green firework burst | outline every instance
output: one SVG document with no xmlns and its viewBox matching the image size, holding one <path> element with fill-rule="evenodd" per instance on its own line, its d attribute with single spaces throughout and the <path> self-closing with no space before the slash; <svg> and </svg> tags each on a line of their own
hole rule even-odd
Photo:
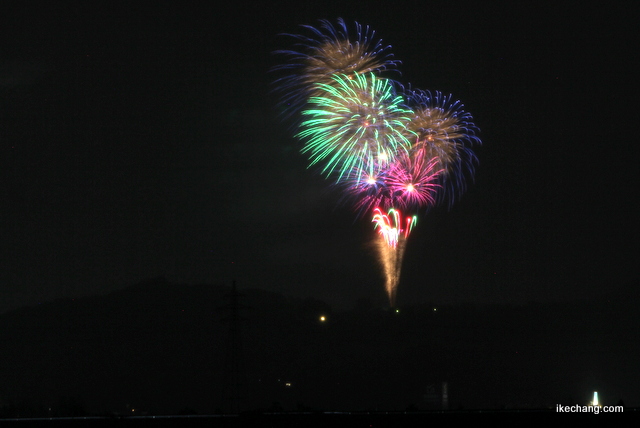
<svg viewBox="0 0 640 428">
<path fill-rule="evenodd" d="M 322 172 L 327 175 L 337 175 L 338 182 L 354 169 L 371 171 L 384 168 L 395 159 L 398 153 L 407 152 L 410 148 L 415 134 L 407 129 L 413 111 L 404 106 L 403 96 L 397 95 L 391 82 L 372 73 L 361 74 L 355 73 L 348 75 L 333 75 L 331 84 L 317 83 L 319 95 L 309 98 L 310 108 L 302 112 L 305 118 L 296 137 L 306 141 L 301 151 L 310 157 L 310 165 L 323 164 Z"/>
</svg>

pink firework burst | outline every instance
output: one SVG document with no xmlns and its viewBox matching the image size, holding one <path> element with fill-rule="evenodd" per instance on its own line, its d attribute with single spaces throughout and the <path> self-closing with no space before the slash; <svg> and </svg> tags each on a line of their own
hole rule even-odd
<svg viewBox="0 0 640 428">
<path fill-rule="evenodd" d="M 386 184 L 390 190 L 394 205 L 403 207 L 430 206 L 436 204 L 436 193 L 441 186 L 438 183 L 439 176 L 442 172 L 442 169 L 437 169 L 439 162 L 439 158 L 428 158 L 425 148 L 419 148 L 410 155 L 402 155 L 397 160 L 389 169 L 386 179 Z"/>
</svg>

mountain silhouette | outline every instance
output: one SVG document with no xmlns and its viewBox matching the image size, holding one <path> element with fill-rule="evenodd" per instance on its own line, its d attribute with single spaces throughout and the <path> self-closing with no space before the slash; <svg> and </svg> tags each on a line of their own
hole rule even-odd
<svg viewBox="0 0 640 428">
<path fill-rule="evenodd" d="M 587 402 L 596 388 L 602 401 L 614 404 L 621 400 L 631 406 L 640 401 L 637 391 L 640 327 L 632 308 L 637 306 L 637 295 L 609 295 L 603 300 L 566 303 L 511 305 L 406 306 L 395 310 L 376 308 L 361 301 L 350 311 L 335 311 L 321 300 L 293 298 L 257 289 L 238 289 L 237 320 L 232 319 L 232 286 L 207 284 L 185 285 L 154 279 L 102 296 L 59 300 L 0 314 L 0 415 L 163 414 L 226 412 L 230 401 L 241 411 L 388 410 L 447 408 L 538 408 Z M 441 389 L 446 384 L 449 395 L 444 403 Z M 230 389 L 237 393 L 233 397 L 226 395 Z"/>
</svg>

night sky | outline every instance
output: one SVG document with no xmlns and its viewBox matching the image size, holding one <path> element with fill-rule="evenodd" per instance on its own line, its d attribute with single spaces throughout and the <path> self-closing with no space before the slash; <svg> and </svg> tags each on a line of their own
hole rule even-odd
<svg viewBox="0 0 640 428">
<path fill-rule="evenodd" d="M 319 19 L 355 21 L 372 26 L 401 62 L 402 81 L 422 89 L 453 93 L 474 116 L 482 141 L 475 181 L 452 209 L 442 207 L 421 215 L 408 245 L 398 297 L 398 305 L 419 302 L 489 302 L 514 303 L 587 298 L 610 292 L 627 292 L 638 283 L 637 150 L 633 61 L 636 49 L 631 25 L 639 7 L 633 2 L 580 6 L 473 2 L 398 2 L 377 6 L 356 2 L 281 2 L 196 6 L 164 1 L 152 7 L 116 2 L 83 5 L 2 6 L 0 33 L 0 312 L 57 298 L 102 294 L 159 276 L 176 283 L 238 284 L 239 288 L 259 288 L 299 297 L 312 296 L 346 309 L 362 298 L 384 307 L 383 277 L 368 244 L 374 233 L 368 219 L 357 219 L 351 206 L 340 202 L 341 194 L 308 165 L 288 126 L 279 119 L 269 70 L 285 59 L 271 52 L 291 47 L 291 40 L 278 34 L 299 32 L 301 24 L 317 25 Z"/>
</svg>

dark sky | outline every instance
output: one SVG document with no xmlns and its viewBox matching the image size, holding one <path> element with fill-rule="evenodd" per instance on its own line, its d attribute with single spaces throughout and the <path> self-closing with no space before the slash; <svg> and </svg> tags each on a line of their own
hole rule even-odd
<svg viewBox="0 0 640 428">
<path fill-rule="evenodd" d="M 367 218 L 358 220 L 350 206 L 338 204 L 341 195 L 307 166 L 286 124 L 278 120 L 269 70 L 281 60 L 271 52 L 292 46 L 280 33 L 299 31 L 299 25 L 340 17 L 372 26 L 401 61 L 402 81 L 419 88 L 453 93 L 473 115 L 483 140 L 475 182 L 456 206 L 421 215 L 407 250 L 398 302 L 513 302 L 581 298 L 632 287 L 638 280 L 636 195 L 638 184 L 636 118 L 631 115 L 636 75 L 632 70 L 635 5 L 555 6 L 415 1 L 374 6 L 356 2 L 307 4 L 303 2 L 231 3 L 220 7 L 161 2 L 151 8 L 116 2 L 79 6 L 3 6 L 0 49 L 0 310 L 60 297 L 103 293 L 158 276 L 184 283 L 228 283 L 323 299 L 339 307 L 351 307 L 359 297 L 384 305 L 383 278 L 367 243 L 374 234 Z"/>
</svg>

